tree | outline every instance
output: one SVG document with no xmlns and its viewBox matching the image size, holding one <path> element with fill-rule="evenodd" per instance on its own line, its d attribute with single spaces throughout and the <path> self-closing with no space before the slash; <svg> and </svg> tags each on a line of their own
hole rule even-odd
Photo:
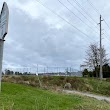
<svg viewBox="0 0 110 110">
<path fill-rule="evenodd" d="M 90 44 L 89 48 L 86 52 L 86 57 L 85 61 L 86 65 L 94 71 L 96 72 L 96 77 L 99 77 L 99 73 L 100 61 L 100 49 L 99 49 L 97 44 L 95 42 L 94 44 Z M 109 60 L 108 58 L 107 60 L 107 56 L 106 51 L 103 46 L 102 51 L 102 65 L 108 64 Z"/>
<path fill-rule="evenodd" d="M 88 77 L 89 75 L 89 73 L 87 69 L 83 69 L 85 70 L 82 72 L 83 77 Z"/>
<path fill-rule="evenodd" d="M 103 67 L 103 77 L 105 78 L 110 77 L 110 66 L 107 64 L 106 63 Z"/>
<path fill-rule="evenodd" d="M 5 72 L 6 75 L 13 75 L 14 73 L 14 72 L 6 69 Z"/>
</svg>

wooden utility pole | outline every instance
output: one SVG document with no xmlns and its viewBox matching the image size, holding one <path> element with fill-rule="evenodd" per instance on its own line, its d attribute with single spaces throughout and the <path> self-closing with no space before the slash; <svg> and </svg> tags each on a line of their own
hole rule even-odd
<svg viewBox="0 0 110 110">
<path fill-rule="evenodd" d="M 100 26 L 100 79 L 104 78 L 103 77 L 102 64 L 102 20 L 103 22 L 101 15 L 100 16 L 100 24 L 99 22 Z"/>
</svg>

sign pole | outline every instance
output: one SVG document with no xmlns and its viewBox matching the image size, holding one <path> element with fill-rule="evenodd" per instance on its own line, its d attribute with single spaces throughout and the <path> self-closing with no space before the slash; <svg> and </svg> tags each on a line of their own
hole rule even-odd
<svg viewBox="0 0 110 110">
<path fill-rule="evenodd" d="M 3 52 L 4 42 L 5 40 L 0 39 L 0 93 L 1 91 L 1 85 L 2 73 L 2 64 L 3 56 Z"/>
</svg>

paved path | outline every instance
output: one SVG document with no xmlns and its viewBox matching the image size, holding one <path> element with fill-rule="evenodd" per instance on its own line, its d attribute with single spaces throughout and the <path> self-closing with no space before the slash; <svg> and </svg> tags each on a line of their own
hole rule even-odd
<svg viewBox="0 0 110 110">
<path fill-rule="evenodd" d="M 63 92 L 68 93 L 77 94 L 90 97 L 100 100 L 105 100 L 109 102 L 110 102 L 110 97 L 98 95 L 88 93 L 80 92 L 72 90 L 63 90 Z"/>
</svg>

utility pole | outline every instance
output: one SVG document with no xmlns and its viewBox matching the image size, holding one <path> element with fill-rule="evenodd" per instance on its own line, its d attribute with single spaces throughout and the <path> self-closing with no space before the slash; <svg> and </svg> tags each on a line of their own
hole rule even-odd
<svg viewBox="0 0 110 110">
<path fill-rule="evenodd" d="M 103 77 L 102 66 L 102 20 L 103 22 L 101 15 L 100 16 L 100 24 L 99 22 L 100 26 L 100 79 L 104 78 Z"/>
</svg>

